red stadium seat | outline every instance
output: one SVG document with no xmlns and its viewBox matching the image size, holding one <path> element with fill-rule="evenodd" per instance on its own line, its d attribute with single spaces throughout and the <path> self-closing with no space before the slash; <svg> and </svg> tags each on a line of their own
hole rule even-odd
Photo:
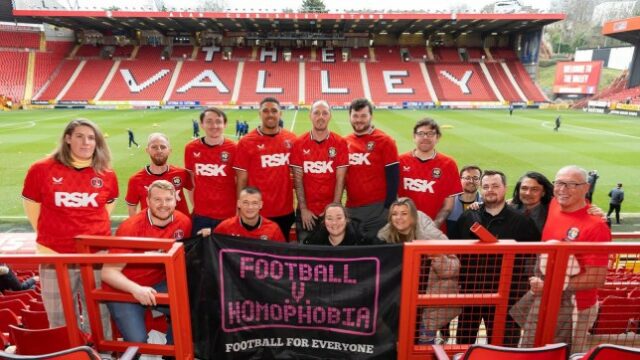
<svg viewBox="0 0 640 360">
<path fill-rule="evenodd" d="M 5 290 L 4 293 L 6 296 L 10 295 L 14 295 L 26 293 L 30 295 L 34 299 L 41 301 L 41 296 L 35 288 L 31 288 L 33 289 L 23 290 L 14 291 L 10 290 Z"/>
<path fill-rule="evenodd" d="M 27 310 L 23 309 L 20 313 L 21 318 L 23 327 L 27 329 L 44 329 L 49 328 L 49 324 L 48 317 L 46 311 L 35 311 Z"/>
<path fill-rule="evenodd" d="M 638 320 L 640 312 L 640 298 L 629 298 L 625 297 L 607 296 L 602 302 L 600 306 L 598 317 L 592 329 L 592 334 L 618 334 L 637 329 L 633 324 L 634 320 Z"/>
<path fill-rule="evenodd" d="M 21 292 L 21 293 L 6 295 L 0 297 L 0 300 L 4 301 L 8 300 L 17 299 L 21 300 L 22 302 L 26 304 L 27 303 L 33 299 L 32 295 L 29 293 L 25 293 Z"/>
<path fill-rule="evenodd" d="M 69 349 L 71 347 L 66 326 L 44 329 L 25 329 L 10 325 L 9 330 L 12 342 L 16 347 L 16 354 L 23 355 L 41 355 Z"/>
<path fill-rule="evenodd" d="M 21 309 L 27 309 L 27 306 L 22 301 L 18 299 L 4 300 L 0 297 L 0 309 L 7 309 L 11 310 L 15 314 L 19 314 Z"/>
<path fill-rule="evenodd" d="M 29 310 L 34 311 L 46 311 L 45 306 L 44 308 L 43 302 L 32 299 L 29 303 L 28 302 Z"/>
<path fill-rule="evenodd" d="M 611 289 L 605 288 L 603 289 L 598 289 L 598 298 L 600 301 L 604 300 L 607 296 L 626 297 L 627 297 L 629 291 L 625 288 L 621 288 Z"/>
<path fill-rule="evenodd" d="M 93 349 L 87 346 L 81 346 L 57 352 L 40 355 L 29 356 L 10 354 L 0 351 L 0 360 L 44 360 L 44 359 L 51 360 L 99 360 L 102 358 Z M 129 347 L 119 360 L 128 360 L 133 359 L 137 351 L 137 347 Z"/>
<path fill-rule="evenodd" d="M 464 354 L 456 354 L 453 359 L 468 360 L 565 360 L 569 358 L 570 350 L 570 345 L 563 343 L 559 343 L 537 348 L 512 348 L 483 344 L 471 345 Z M 443 349 L 440 345 L 433 345 L 435 355 L 438 360 L 444 360 L 448 359 Z"/>
<path fill-rule="evenodd" d="M 9 332 L 9 325 L 13 325 L 17 326 L 20 325 L 20 321 L 13 311 L 5 308 L 0 308 L 0 333 L 5 333 Z"/>
<path fill-rule="evenodd" d="M 592 349 L 581 358 L 581 360 L 636 360 L 640 359 L 640 349 L 638 348 L 623 346 L 608 344 L 601 344 Z"/>
<path fill-rule="evenodd" d="M 640 288 L 637 288 L 628 293 L 628 297 L 631 298 L 640 298 Z"/>
</svg>

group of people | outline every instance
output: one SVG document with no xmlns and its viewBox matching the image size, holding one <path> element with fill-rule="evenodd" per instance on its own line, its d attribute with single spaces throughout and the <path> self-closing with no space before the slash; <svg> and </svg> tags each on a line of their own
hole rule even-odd
<svg viewBox="0 0 640 360">
<path fill-rule="evenodd" d="M 504 200 L 507 186 L 505 173 L 469 165 L 459 171 L 455 159 L 435 150 L 442 134 L 439 124 L 431 118 L 420 119 L 413 127 L 414 149 L 400 156 L 393 138 L 373 125 L 374 106 L 365 98 L 352 100 L 348 111 L 353 133 L 343 137 L 329 129 L 333 111 L 324 99 L 314 102 L 309 113 L 312 130 L 297 136 L 281 126 L 282 109 L 278 100 L 270 96 L 259 102 L 260 125 L 235 142 L 224 136 L 228 116 L 219 108 L 206 108 L 200 115 L 198 124 L 205 134 L 185 144 L 184 168 L 168 164 L 171 148 L 168 136 L 160 133 L 149 134 L 146 150 L 152 161 L 129 179 L 126 197 L 130 217 L 119 226 L 116 235 L 170 238 L 177 239 L 214 233 L 288 243 L 294 222 L 299 244 L 342 246 L 408 242 L 419 239 L 468 239 L 476 237 L 468 229 L 475 221 L 483 224 L 495 237 L 520 241 L 610 241 L 610 233 L 601 215 L 590 215 L 585 195 L 589 188 L 585 171 L 573 165 L 559 170 L 553 183 L 541 174 L 529 171 L 518 181 L 511 203 Z M 27 215 L 37 234 L 38 253 L 75 253 L 74 235 L 110 235 L 110 216 L 119 192 L 109 149 L 100 129 L 88 119 L 75 119 L 68 124 L 53 154 L 33 164 L 27 173 L 22 194 Z M 501 257 L 488 255 L 479 271 L 477 258 L 444 254 L 429 258 L 426 292 L 464 293 L 495 292 Z M 494 308 L 490 306 L 423 309 L 418 341 L 433 342 L 438 331 L 446 336 L 450 320 L 459 315 L 457 343 L 474 343 L 483 318 L 490 338 Z M 130 293 L 144 306 L 156 306 L 155 293 L 167 290 L 163 270 L 143 265 L 112 264 L 104 266 L 98 277 L 105 287 Z M 577 256 L 581 272 L 572 278 L 567 290 L 579 295 L 578 309 L 592 311 L 599 280 L 586 283 L 606 268 L 606 258 Z M 142 305 L 111 302 L 108 306 L 120 331 L 127 341 L 147 341 Z M 52 327 L 64 324 L 55 268 L 42 264 L 40 271 L 43 299 Z M 545 278 L 541 275 L 528 283 L 533 273 L 530 258 L 522 257 L 511 281 L 527 285 L 512 291 L 511 305 L 528 290 L 537 291 Z M 523 326 L 509 317 L 505 343 L 516 346 Z M 81 281 L 77 268 L 69 271 L 73 290 L 82 297 Z M 114 252 L 131 252 L 130 248 L 110 250 Z M 346 189 L 346 205 L 341 204 Z"/>
<path fill-rule="evenodd" d="M 248 134 L 249 130 L 249 125 L 247 121 L 242 121 L 236 120 L 236 138 L 238 139 L 243 136 Z"/>
</svg>

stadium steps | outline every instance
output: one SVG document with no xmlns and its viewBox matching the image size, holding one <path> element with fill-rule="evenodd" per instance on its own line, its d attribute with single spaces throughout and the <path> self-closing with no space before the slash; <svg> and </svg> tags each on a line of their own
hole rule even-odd
<svg viewBox="0 0 640 360">
<path fill-rule="evenodd" d="M 542 102 L 547 101 L 546 97 L 544 96 L 542 92 L 533 81 L 520 62 L 516 60 L 517 61 L 509 61 L 507 65 L 517 82 L 521 87 L 524 93 L 528 99 L 537 102 Z"/>
<path fill-rule="evenodd" d="M 428 47 L 427 48 L 427 52 L 428 60 L 431 61 L 435 61 L 435 56 L 433 50 L 434 49 L 430 46 Z"/>
<path fill-rule="evenodd" d="M 116 60 L 113 64 L 107 76 L 96 94 L 94 98 L 94 100 L 101 100 L 101 99 L 109 85 L 113 79 L 115 75 L 116 74 L 121 62 L 121 60 Z"/>
<path fill-rule="evenodd" d="M 246 62 L 242 61 L 238 64 L 238 67 L 236 73 L 233 92 L 231 101 L 233 104 L 237 104 L 238 100 L 244 72 L 244 67 L 245 63 Z"/>
<path fill-rule="evenodd" d="M 427 71 L 426 63 L 423 62 L 419 63 L 420 69 L 429 93 L 430 97 L 434 103 L 438 103 L 439 101 L 432 81 L 428 69 Z"/>
<path fill-rule="evenodd" d="M 199 47 L 195 46 L 194 46 L 190 57 L 192 61 L 193 60 L 196 60 L 198 56 Z"/>
<path fill-rule="evenodd" d="M 528 102 L 528 100 L 526 96 L 515 79 L 508 66 L 504 62 L 500 62 L 500 66 L 510 83 L 513 88 L 522 101 Z"/>
<path fill-rule="evenodd" d="M 184 61 L 182 60 L 178 60 L 176 65 L 175 70 L 172 75 L 171 79 L 168 86 L 162 99 L 162 101 L 166 103 L 169 99 L 175 87 L 182 68 L 183 66 Z"/>
<path fill-rule="evenodd" d="M 77 79 L 73 83 L 73 84 L 62 97 L 61 100 L 90 100 L 95 99 L 96 93 L 98 92 L 114 63 L 112 60 L 88 60 L 78 75 Z"/>
<path fill-rule="evenodd" d="M 486 47 L 483 49 L 487 60 L 490 61 L 494 61 L 493 55 L 492 54 L 490 50 L 490 48 Z"/>
<path fill-rule="evenodd" d="M 43 52 L 47 50 L 47 46 L 46 37 L 44 32 L 40 32 L 40 42 L 39 51 Z"/>
<path fill-rule="evenodd" d="M 25 101 L 30 102 L 33 94 L 34 84 L 35 67 L 36 63 L 35 64 L 36 56 L 35 51 L 29 51 L 28 60 L 27 72 L 25 88 L 24 99 Z"/>
<path fill-rule="evenodd" d="M 306 79 L 305 74 L 306 74 L 305 69 L 305 63 L 304 61 L 300 61 L 298 67 L 298 104 L 304 104 L 305 102 Z"/>
<path fill-rule="evenodd" d="M 369 50 L 369 56 L 372 62 L 373 61 L 377 61 L 376 55 L 375 51 L 373 47 L 370 47 Z"/>
<path fill-rule="evenodd" d="M 64 97 L 75 81 L 86 64 L 88 60 L 82 60 L 78 65 L 75 70 L 71 76 L 68 80 L 63 88 L 55 99 L 57 101 L 58 101 Z"/>
<path fill-rule="evenodd" d="M 364 93 L 364 97 L 368 99 L 373 99 L 370 85 L 369 78 L 367 71 L 366 63 L 364 62 L 360 62 L 359 64 L 359 68 L 362 80 L 362 84 Z"/>
<path fill-rule="evenodd" d="M 480 62 L 479 65 L 490 87 L 494 94 L 501 103 L 505 103 L 505 100 L 498 88 L 489 71 L 484 62 Z"/>
</svg>

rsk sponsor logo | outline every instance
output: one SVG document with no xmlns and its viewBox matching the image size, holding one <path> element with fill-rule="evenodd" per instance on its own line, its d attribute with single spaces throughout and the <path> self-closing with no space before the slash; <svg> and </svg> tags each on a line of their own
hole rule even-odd
<svg viewBox="0 0 640 360">
<path fill-rule="evenodd" d="M 405 190 L 413 191 L 418 192 L 428 192 L 432 194 L 434 193 L 433 185 L 435 184 L 435 181 L 429 181 L 421 179 L 404 178 L 403 186 Z"/>
<path fill-rule="evenodd" d="M 55 205 L 59 207 L 69 207 L 73 208 L 84 207 L 99 207 L 96 199 L 99 193 L 85 193 L 75 192 L 71 193 L 65 192 L 55 192 Z"/>
<path fill-rule="evenodd" d="M 289 153 L 276 153 L 278 154 L 264 155 L 261 156 L 261 167 L 263 168 L 272 167 L 285 166 L 289 164 Z"/>
<path fill-rule="evenodd" d="M 334 171 L 332 165 L 333 161 L 303 161 L 303 168 L 305 173 L 321 174 L 322 173 L 333 173 Z"/>
<path fill-rule="evenodd" d="M 371 153 L 350 153 L 349 156 L 349 164 L 352 165 L 371 165 L 371 164 L 368 158 L 370 154 Z"/>
<path fill-rule="evenodd" d="M 196 163 L 195 165 L 196 175 L 205 176 L 227 176 L 224 170 L 226 167 L 226 165 L 210 164 L 206 164 Z"/>
</svg>

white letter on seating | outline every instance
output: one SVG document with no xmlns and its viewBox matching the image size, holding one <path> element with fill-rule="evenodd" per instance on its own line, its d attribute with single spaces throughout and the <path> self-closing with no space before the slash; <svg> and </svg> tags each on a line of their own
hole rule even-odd
<svg viewBox="0 0 640 360">
<path fill-rule="evenodd" d="M 260 62 L 266 62 L 266 57 L 271 57 L 272 62 L 277 62 L 277 48 L 274 48 L 270 50 L 263 48 L 261 49 L 260 58 Z"/>
<path fill-rule="evenodd" d="M 220 47 L 214 46 L 211 46 L 207 47 L 203 47 L 201 51 L 206 52 L 205 58 L 205 62 L 209 62 L 213 61 L 214 53 L 219 52 L 220 52 Z"/>
<path fill-rule="evenodd" d="M 185 93 L 193 87 L 208 88 L 217 88 L 220 93 L 229 93 L 228 89 L 219 78 L 213 70 L 205 70 L 202 72 L 186 84 L 178 89 L 176 93 Z"/>
<path fill-rule="evenodd" d="M 335 54 L 333 50 L 334 49 L 327 49 L 323 48 L 322 51 L 322 62 L 325 63 L 335 63 Z"/>
<path fill-rule="evenodd" d="M 266 83 L 267 71 L 265 70 L 259 70 L 258 75 L 256 90 L 256 93 L 275 93 L 279 94 L 283 93 L 283 89 L 281 88 L 269 88 L 265 87 Z"/>
<path fill-rule="evenodd" d="M 142 83 L 138 85 L 135 79 L 132 75 L 129 69 L 120 69 L 121 74 L 123 77 L 127 86 L 132 93 L 138 93 L 159 80 L 163 77 L 170 73 L 170 70 L 166 69 L 162 69 L 148 79 Z"/>
<path fill-rule="evenodd" d="M 470 78 L 473 73 L 473 71 L 469 70 L 465 71 L 464 75 L 463 76 L 460 80 L 456 79 L 452 74 L 445 70 L 441 70 L 440 73 L 446 78 L 458 86 L 462 92 L 462 93 L 466 94 L 470 94 L 471 93 L 469 88 L 468 88 L 467 84 Z"/>
<path fill-rule="evenodd" d="M 386 89 L 388 94 L 414 94 L 414 89 L 410 88 L 396 88 L 393 86 L 397 84 L 401 85 L 405 82 L 400 78 L 408 77 L 408 71 L 404 70 L 400 70 L 396 71 L 383 71 L 383 77 Z"/>
<path fill-rule="evenodd" d="M 322 90 L 321 90 L 323 94 L 348 94 L 349 90 L 346 88 L 330 88 L 329 70 L 321 70 L 321 84 Z"/>
</svg>

